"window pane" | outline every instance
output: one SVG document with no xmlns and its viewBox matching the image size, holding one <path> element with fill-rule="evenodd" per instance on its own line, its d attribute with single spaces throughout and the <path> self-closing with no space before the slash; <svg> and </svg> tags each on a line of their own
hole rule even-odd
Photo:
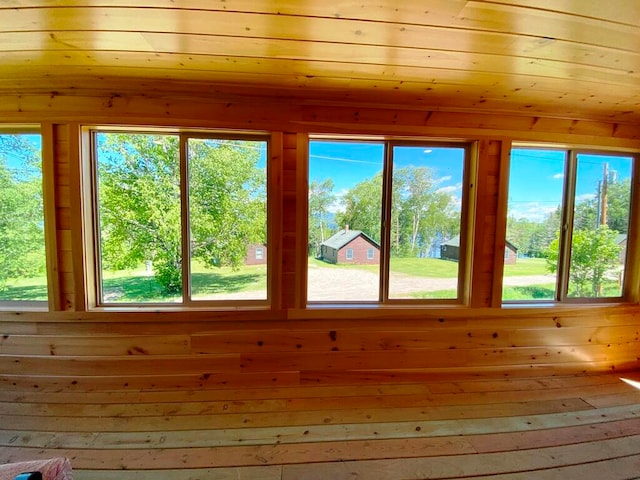
<svg viewBox="0 0 640 480">
<path fill-rule="evenodd" d="M 572 234 L 568 292 L 568 297 L 618 297 L 622 295 L 631 192 L 632 158 L 626 157 L 585 154 L 577 154 L 576 194 L 574 209 L 574 222 Z"/>
<path fill-rule="evenodd" d="M 98 178 L 98 207 L 102 301 L 106 303 L 121 302 L 175 302 L 181 300 L 182 280 L 182 271 L 179 168 L 179 137 L 174 135 L 119 133 L 96 133 L 96 147 Z"/>
<path fill-rule="evenodd" d="M 0 134 L 0 301 L 47 301 L 47 292 L 42 185 L 41 150 L 41 139 L 39 134 Z"/>
<path fill-rule="evenodd" d="M 456 299 L 459 272 L 462 190 L 465 149 L 457 148 L 426 146 L 393 146 L 393 163 L 390 238 L 389 299 L 425 298 L 430 299 L 443 298 Z"/>
<path fill-rule="evenodd" d="M 505 251 L 505 258 L 502 300 L 527 301 L 543 300 L 554 301 L 555 295 L 558 260 L 558 248 L 566 155 L 566 151 L 514 148 L 511 153 L 506 239 L 507 250 L 512 253 L 508 256 Z"/>
<path fill-rule="evenodd" d="M 382 197 L 382 174 L 384 154 L 384 143 L 324 141 L 310 141 L 309 172 L 309 231 L 308 288 L 307 297 L 309 301 L 379 301 L 379 276 Z M 367 251 L 370 247 L 374 249 L 374 258 L 367 258 Z M 349 248 L 354 256 L 345 264 Z"/>
<path fill-rule="evenodd" d="M 189 138 L 188 143 L 190 247 L 191 257 L 191 297 L 198 300 L 267 299 L 267 268 L 266 261 L 268 254 L 267 236 L 266 161 L 267 141 L 256 141 Z"/>
</svg>

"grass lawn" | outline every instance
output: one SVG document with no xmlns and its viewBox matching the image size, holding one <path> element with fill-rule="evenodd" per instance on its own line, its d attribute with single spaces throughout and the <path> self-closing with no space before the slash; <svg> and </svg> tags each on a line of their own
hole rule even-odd
<svg viewBox="0 0 640 480">
<path fill-rule="evenodd" d="M 542 258 L 518 258 L 515 264 L 504 266 L 504 277 L 515 276 L 524 276 L 543 275 L 549 273 L 546 264 L 546 260 Z"/>
<path fill-rule="evenodd" d="M 192 295 L 196 299 L 210 295 L 248 291 L 266 291 L 266 265 L 244 266 L 235 271 L 228 267 L 208 269 L 200 265 L 195 265 L 192 274 Z M 181 295 L 169 295 L 163 294 L 161 287 L 153 276 L 149 274 L 143 269 L 132 271 L 106 272 L 103 284 L 105 301 L 123 303 L 177 302 L 181 300 Z"/>
<path fill-rule="evenodd" d="M 453 261 L 433 258 L 391 258 L 390 263 L 391 271 L 419 277 L 440 278 L 455 278 L 458 274 L 458 263 Z M 519 276 L 542 275 L 548 273 L 545 259 L 532 258 L 530 259 L 518 259 L 516 264 L 512 265 L 505 265 L 504 276 Z M 309 265 L 313 266 L 329 268 L 354 268 L 374 272 L 378 272 L 378 267 L 374 265 L 335 264 L 331 264 L 309 256 Z"/>
<path fill-rule="evenodd" d="M 47 288 L 46 277 L 43 276 L 37 277 L 22 279 L 13 279 L 8 282 L 7 286 L 4 290 L 0 290 L 0 301 L 47 301 Z"/>
</svg>

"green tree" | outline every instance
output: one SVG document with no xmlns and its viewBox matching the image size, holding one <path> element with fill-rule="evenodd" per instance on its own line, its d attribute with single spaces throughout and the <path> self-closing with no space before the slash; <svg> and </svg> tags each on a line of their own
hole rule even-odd
<svg viewBox="0 0 640 480">
<path fill-rule="evenodd" d="M 309 188 L 309 200 L 308 240 L 310 250 L 314 252 L 319 253 L 321 243 L 324 242 L 329 235 L 328 219 L 330 206 L 334 203 L 336 197 L 333 193 L 334 184 L 332 179 L 328 178 L 321 182 L 315 180 L 310 183 Z"/>
<path fill-rule="evenodd" d="M 630 203 L 631 183 L 630 178 L 626 178 L 621 181 L 609 182 L 607 190 L 607 224 L 611 230 L 614 230 L 620 233 L 624 233 L 628 232 L 628 228 L 630 207 Z"/>
<path fill-rule="evenodd" d="M 157 279 L 167 294 L 180 292 L 182 287 L 182 247 L 179 151 L 179 136 L 163 135 L 109 133 L 99 135 L 99 192 L 102 260 L 103 268 L 115 270 L 134 268 L 144 261 L 151 261 Z M 258 151 L 243 142 L 190 139 L 188 147 L 190 243 L 192 257 L 200 259 L 207 267 L 228 265 L 236 268 L 244 261 L 248 243 L 266 241 L 266 193 L 264 185 L 258 179 L 264 172 L 257 168 Z"/>
<path fill-rule="evenodd" d="M 382 174 L 378 173 L 373 177 L 357 184 L 342 197 L 342 204 L 344 211 L 336 215 L 336 220 L 341 228 L 348 224 L 352 229 L 361 230 L 371 238 L 380 244 L 382 200 Z"/>
<path fill-rule="evenodd" d="M 611 272 L 617 265 L 620 246 L 616 244 L 615 239 L 617 232 L 611 230 L 606 226 L 601 226 L 596 229 L 588 230 L 574 230 L 571 247 L 571 258 L 569 271 L 570 285 L 569 295 L 576 297 L 600 297 L 603 284 L 607 273 Z M 559 246 L 559 235 L 551 243 L 548 250 L 547 265 L 550 272 L 555 273 L 557 269 Z"/>
<path fill-rule="evenodd" d="M 42 275 L 45 270 L 45 254 L 40 151 L 31 135 L 0 135 L 0 291 L 5 289 L 9 280 L 15 278 Z"/>
<path fill-rule="evenodd" d="M 454 228 L 454 234 L 459 233 L 459 216 L 453 207 L 450 196 L 445 193 L 437 191 L 431 170 L 425 167 L 408 166 L 394 170 L 393 189 L 399 198 L 392 203 L 392 218 L 398 218 L 401 226 L 400 239 L 396 253 L 401 255 L 416 256 L 422 248 L 429 248 L 436 234 L 440 233 L 446 236 L 451 233 L 447 231 L 451 229 L 450 219 L 457 219 L 458 223 Z"/>
</svg>

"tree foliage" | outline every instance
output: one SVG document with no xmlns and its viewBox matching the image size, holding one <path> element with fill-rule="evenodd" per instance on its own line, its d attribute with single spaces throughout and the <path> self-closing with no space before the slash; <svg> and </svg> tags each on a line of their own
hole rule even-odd
<svg viewBox="0 0 640 480">
<path fill-rule="evenodd" d="M 436 237 L 449 238 L 459 233 L 460 217 L 453 205 L 450 195 L 438 190 L 430 168 L 409 166 L 394 170 L 393 183 L 394 197 L 392 201 L 392 238 L 391 247 L 394 254 L 401 256 L 415 256 L 422 252 L 428 251 Z"/>
<path fill-rule="evenodd" d="M 309 210 L 308 237 L 309 247 L 312 252 L 319 253 L 321 243 L 325 241 L 330 235 L 329 220 L 329 210 L 331 206 L 335 201 L 336 197 L 333 193 L 334 184 L 332 179 L 328 178 L 321 182 L 315 180 L 310 182 L 309 187 Z"/>
<path fill-rule="evenodd" d="M 617 232 L 611 230 L 606 226 L 601 226 L 596 229 L 586 230 L 575 230 L 572 237 L 571 250 L 571 258 L 569 271 L 570 285 L 569 295 L 577 297 L 595 297 L 600 296 L 603 283 L 607 274 L 613 272 L 618 263 L 618 256 L 621 248 L 615 241 Z M 559 235 L 552 241 L 548 248 L 547 265 L 549 270 L 555 274 L 557 268 L 559 249 Z"/>
<path fill-rule="evenodd" d="M 156 278 L 167 293 L 178 293 L 182 287 L 182 246 L 179 144 L 179 137 L 173 135 L 126 134 L 101 134 L 99 145 L 99 191 L 102 263 L 105 269 L 118 270 L 135 267 L 146 261 L 151 262 Z M 190 139 L 188 153 L 190 241 L 191 255 L 210 267 L 223 265 L 237 267 L 244 261 L 249 243 L 266 241 L 266 195 L 263 172 L 257 166 L 259 152 L 233 141 L 199 140 Z"/>
<path fill-rule="evenodd" d="M 437 183 L 433 177 L 433 173 L 429 168 L 410 166 L 394 170 L 391 204 L 390 246 L 392 254 L 398 256 L 416 256 L 427 253 L 436 239 L 443 240 L 459 233 L 460 215 L 449 195 L 438 190 Z M 335 216 L 340 227 L 346 225 L 363 232 L 380 244 L 382 204 L 382 172 L 374 176 L 359 183 L 343 195 L 341 199 L 342 211 Z"/>
<path fill-rule="evenodd" d="M 380 243 L 381 227 L 382 197 L 382 174 L 379 173 L 374 176 L 359 183 L 345 193 L 341 198 L 342 211 L 336 215 L 336 220 L 339 226 L 343 227 L 347 225 L 354 229 L 362 231 L 375 241 Z"/>
<path fill-rule="evenodd" d="M 0 135 L 0 290 L 5 289 L 9 280 L 17 278 L 41 275 L 45 272 L 45 257 L 40 150 L 29 135 Z"/>
</svg>

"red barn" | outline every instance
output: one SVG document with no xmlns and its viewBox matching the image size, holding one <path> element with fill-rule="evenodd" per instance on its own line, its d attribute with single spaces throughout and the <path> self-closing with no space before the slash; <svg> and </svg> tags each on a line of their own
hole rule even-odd
<svg viewBox="0 0 640 480">
<path fill-rule="evenodd" d="M 348 226 L 340 231 L 321 244 L 321 258 L 327 262 L 336 264 L 340 263 L 353 264 L 378 264 L 380 259 L 380 249 L 379 244 L 372 239 L 366 234 L 359 230 L 350 230 Z"/>
</svg>

